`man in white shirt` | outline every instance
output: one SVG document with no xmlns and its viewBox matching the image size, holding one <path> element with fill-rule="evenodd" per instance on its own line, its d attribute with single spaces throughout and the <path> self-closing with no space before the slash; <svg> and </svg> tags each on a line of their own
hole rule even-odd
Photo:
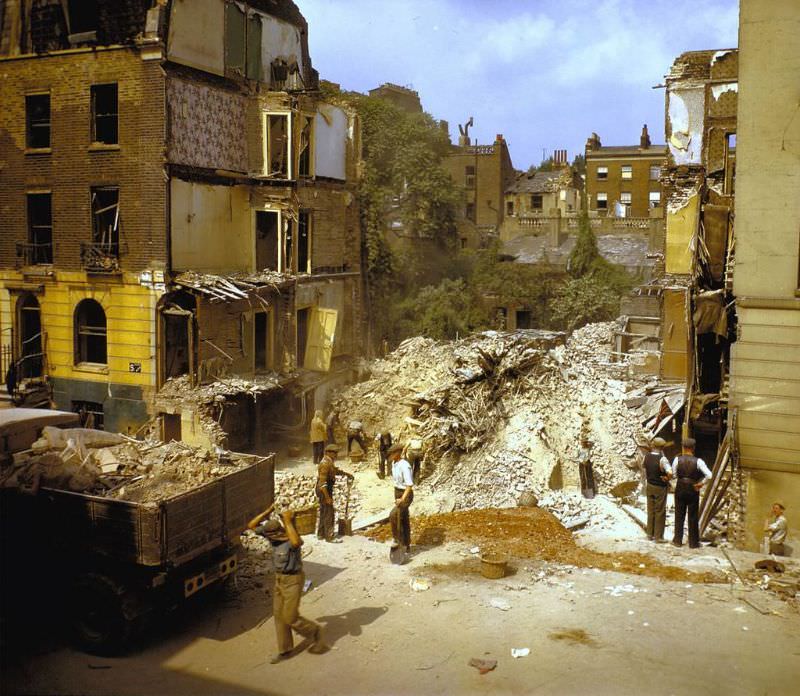
<svg viewBox="0 0 800 696">
<path fill-rule="evenodd" d="M 775 555 L 784 555 L 785 551 L 784 544 L 788 529 L 788 524 L 784 515 L 785 507 L 782 502 L 775 502 L 772 507 L 772 512 L 774 519 L 772 523 L 768 522 L 765 526 L 765 531 L 770 532 L 769 537 L 769 553 Z"/>
<path fill-rule="evenodd" d="M 676 479 L 675 498 L 675 532 L 672 544 L 681 547 L 683 540 L 684 523 L 688 513 L 688 531 L 690 548 L 699 548 L 700 544 L 699 533 L 699 492 L 703 487 L 706 481 L 711 478 L 711 473 L 703 460 L 694 456 L 695 440 L 691 438 L 685 438 L 682 444 L 682 454 L 674 459 L 672 465 L 672 478 Z"/>
<path fill-rule="evenodd" d="M 410 550 L 411 536 L 409 509 L 410 505 L 413 500 L 413 476 L 411 464 L 402 457 L 403 447 L 399 442 L 389 447 L 388 454 L 394 487 L 395 507 L 390 515 L 390 521 L 395 544 L 405 547 L 406 552 Z"/>
</svg>

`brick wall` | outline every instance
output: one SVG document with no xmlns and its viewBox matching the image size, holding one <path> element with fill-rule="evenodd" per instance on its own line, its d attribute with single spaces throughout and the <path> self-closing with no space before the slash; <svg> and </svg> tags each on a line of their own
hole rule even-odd
<svg viewBox="0 0 800 696">
<path fill-rule="evenodd" d="M 80 268 L 80 242 L 91 242 L 90 186 L 117 185 L 120 190 L 120 237 L 122 269 L 130 270 L 165 266 L 167 259 L 165 224 L 166 189 L 162 173 L 164 118 L 164 78 L 158 62 L 143 62 L 134 48 L 82 52 L 0 61 L 0 159 L 6 164 L 0 171 L 0 217 L 3 231 L 0 235 L 0 265 L 13 266 L 16 242 L 27 242 L 26 190 L 52 190 L 52 215 L 55 266 L 73 271 Z M 118 82 L 119 118 L 119 147 L 97 151 L 91 149 L 91 84 Z M 51 152 L 42 154 L 25 154 L 25 92 L 49 90 L 51 97 Z"/>
<path fill-rule="evenodd" d="M 586 175 L 586 186 L 589 206 L 589 210 L 597 211 L 597 192 L 606 192 L 609 215 L 613 214 L 614 202 L 619 201 L 622 192 L 631 192 L 630 217 L 648 217 L 650 213 L 649 202 L 650 191 L 662 193 L 662 207 L 664 203 L 661 182 L 650 178 L 650 166 L 664 167 L 665 155 L 662 151 L 652 156 L 637 155 L 610 157 L 603 154 L 587 152 Z M 632 166 L 632 179 L 622 179 L 622 165 Z M 607 179 L 598 179 L 597 173 L 598 167 L 607 167 L 608 171 Z"/>
</svg>

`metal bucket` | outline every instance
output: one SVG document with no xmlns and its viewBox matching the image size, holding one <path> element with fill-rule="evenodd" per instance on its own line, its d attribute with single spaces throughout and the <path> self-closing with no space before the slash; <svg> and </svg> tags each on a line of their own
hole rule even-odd
<svg viewBox="0 0 800 696">
<path fill-rule="evenodd" d="M 481 557 L 481 573 L 483 577 L 491 579 L 497 579 L 502 578 L 506 575 L 508 559 L 504 556 L 488 554 Z"/>
</svg>

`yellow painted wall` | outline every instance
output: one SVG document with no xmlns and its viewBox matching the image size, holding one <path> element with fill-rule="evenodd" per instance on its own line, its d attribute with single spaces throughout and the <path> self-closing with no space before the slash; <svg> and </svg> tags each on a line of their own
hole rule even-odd
<svg viewBox="0 0 800 696">
<path fill-rule="evenodd" d="M 155 310 L 158 294 L 150 288 L 140 285 L 137 276 L 128 273 L 121 279 L 92 277 L 91 283 L 84 272 L 57 272 L 54 280 L 41 282 L 45 292 L 35 295 L 40 303 L 42 328 L 46 334 L 47 372 L 52 377 L 148 387 L 154 387 L 156 378 L 155 349 Z M 108 363 L 106 367 L 74 366 L 74 310 L 79 301 L 88 298 L 98 301 L 106 312 Z M 23 283 L 22 276 L 12 271 L 0 272 L 0 284 L 2 291 L 3 327 L 11 323 L 15 310 L 16 296 L 9 297 L 7 287 L 20 287 Z M 129 362 L 141 362 L 141 373 L 132 373 L 129 368 Z"/>
<path fill-rule="evenodd" d="M 691 270 L 692 256 L 689 246 L 697 226 L 698 217 L 699 195 L 696 194 L 690 198 L 686 205 L 678 210 L 668 211 L 667 216 L 666 241 L 666 272 L 670 274 L 689 274 Z"/>
<path fill-rule="evenodd" d="M 747 487 L 747 507 L 744 545 L 748 550 L 757 551 L 764 536 L 763 529 L 765 520 L 770 517 L 771 505 L 779 500 L 787 507 L 785 515 L 789 524 L 787 539 L 787 552 L 795 557 L 800 556 L 800 487 L 800 476 L 782 472 L 752 471 L 749 476 Z"/>
</svg>

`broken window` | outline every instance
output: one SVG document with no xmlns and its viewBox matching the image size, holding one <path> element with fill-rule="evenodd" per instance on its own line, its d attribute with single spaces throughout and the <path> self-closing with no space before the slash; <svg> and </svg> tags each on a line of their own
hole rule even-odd
<svg viewBox="0 0 800 696">
<path fill-rule="evenodd" d="M 466 165 L 465 168 L 465 188 L 475 188 L 475 176 L 476 170 L 474 165 Z"/>
<path fill-rule="evenodd" d="M 298 239 L 297 270 L 301 273 L 311 273 L 311 216 L 310 211 L 304 210 L 300 210 L 298 220 Z"/>
<path fill-rule="evenodd" d="M 476 218 L 476 211 L 474 203 L 466 203 L 465 214 L 466 219 L 470 220 L 475 222 Z"/>
<path fill-rule="evenodd" d="M 724 193 L 728 195 L 734 195 L 735 191 L 735 175 L 736 153 L 736 133 L 727 133 L 725 139 L 725 172 Z"/>
<path fill-rule="evenodd" d="M 118 117 L 118 86 L 115 82 L 111 84 L 91 85 L 92 122 L 92 141 L 96 143 L 109 144 L 118 144 L 119 140 Z"/>
<path fill-rule="evenodd" d="M 540 194 L 532 194 L 531 197 L 531 208 L 534 210 L 543 210 L 543 196 Z"/>
<path fill-rule="evenodd" d="M 652 190 L 649 194 L 649 208 L 658 208 L 661 204 L 661 193 L 657 191 L 652 193 Z"/>
<path fill-rule="evenodd" d="M 661 166 L 654 165 L 649 167 L 649 176 L 650 180 L 655 181 L 659 180 L 661 176 Z"/>
<path fill-rule="evenodd" d="M 621 178 L 624 180 L 628 180 L 632 179 L 632 165 L 621 165 Z"/>
<path fill-rule="evenodd" d="M 606 210 L 608 206 L 607 199 L 607 193 L 599 192 L 597 195 L 597 206 L 596 206 L 598 210 Z"/>
<path fill-rule="evenodd" d="M 267 270 L 278 271 L 278 236 L 279 214 L 274 211 L 256 211 L 255 216 L 256 238 L 256 270 L 260 271 Z"/>
<path fill-rule="evenodd" d="M 104 415 L 102 403 L 86 401 L 71 401 L 71 411 L 79 414 L 81 427 L 100 430 L 104 430 Z"/>
<path fill-rule="evenodd" d="M 265 138 L 267 149 L 265 160 L 268 169 L 267 176 L 286 179 L 291 178 L 290 161 L 290 149 L 289 145 L 291 141 L 290 122 L 289 114 L 266 114 L 266 131 Z"/>
<path fill-rule="evenodd" d="M 31 265 L 53 263 L 52 224 L 52 193 L 27 193 L 28 244 L 25 263 Z"/>
<path fill-rule="evenodd" d="M 293 272 L 294 268 L 293 262 L 294 256 L 294 246 L 293 223 L 288 220 L 284 220 L 284 225 L 283 246 L 282 250 L 283 260 L 281 271 L 284 272 L 289 273 Z"/>
<path fill-rule="evenodd" d="M 262 80 L 262 75 L 261 49 L 262 31 L 261 17 L 257 14 L 252 14 L 247 18 L 246 39 L 246 77 L 252 80 Z"/>
<path fill-rule="evenodd" d="M 50 94 L 41 94 L 27 95 L 25 99 L 26 113 L 26 147 L 31 149 L 50 148 Z"/>
<path fill-rule="evenodd" d="M 599 166 L 597 169 L 597 180 L 604 180 L 608 178 L 608 168 L 604 166 Z"/>
<path fill-rule="evenodd" d="M 510 216 L 514 214 L 514 205 L 513 201 L 507 201 L 506 204 L 506 214 Z"/>
<path fill-rule="evenodd" d="M 244 11 L 234 2 L 228 2 L 225 6 L 225 26 L 224 30 L 225 42 L 225 73 L 245 76 L 246 44 L 246 19 Z"/>
<path fill-rule="evenodd" d="M 94 299 L 85 299 L 78 303 L 75 310 L 74 320 L 75 330 L 75 363 L 107 364 L 107 331 L 106 316 L 102 306 Z"/>
<path fill-rule="evenodd" d="M 254 367 L 256 371 L 265 371 L 269 369 L 269 358 L 271 350 L 269 328 L 269 313 L 265 312 L 257 312 L 254 316 L 254 340 L 255 344 L 254 359 Z"/>
<path fill-rule="evenodd" d="M 96 0 L 84 0 L 76 1 L 67 2 L 69 20 L 70 36 L 96 31 L 98 27 L 98 9 Z"/>
<path fill-rule="evenodd" d="M 92 243 L 97 253 L 107 256 L 118 258 L 119 254 L 119 229 L 120 223 L 119 200 L 119 189 L 115 187 L 92 187 L 91 195 L 92 221 L 93 225 L 92 234 Z"/>
<path fill-rule="evenodd" d="M 312 176 L 311 163 L 312 140 L 313 130 L 313 117 L 300 115 L 300 132 L 298 162 L 298 176 Z"/>
</svg>

